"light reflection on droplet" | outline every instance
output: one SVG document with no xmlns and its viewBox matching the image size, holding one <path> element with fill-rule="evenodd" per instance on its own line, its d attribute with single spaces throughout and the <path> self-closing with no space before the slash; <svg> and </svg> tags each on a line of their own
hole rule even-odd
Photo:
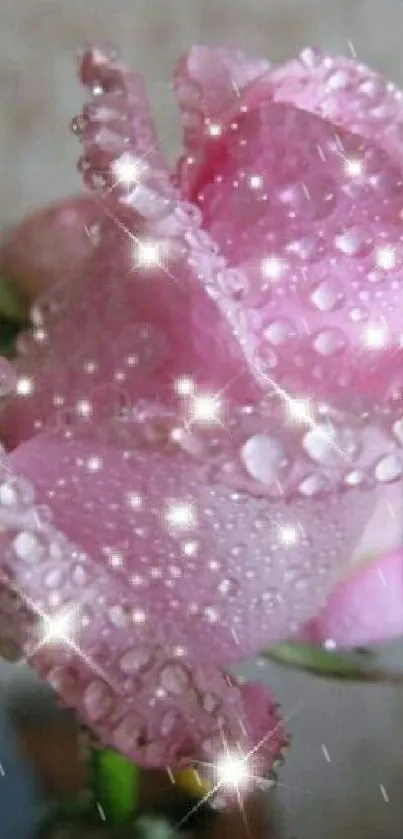
<svg viewBox="0 0 403 839">
<path fill-rule="evenodd" d="M 190 405 L 190 419 L 196 423 L 203 424 L 214 424 L 219 422 L 222 410 L 222 405 L 221 400 L 218 394 L 210 393 L 201 393 L 194 396 Z"/>
<path fill-rule="evenodd" d="M 17 380 L 16 389 L 17 394 L 22 396 L 31 395 L 33 392 L 34 386 L 33 379 L 26 376 L 22 376 Z"/>
<path fill-rule="evenodd" d="M 187 376 L 182 376 L 177 378 L 174 384 L 174 388 L 177 395 L 182 396 L 191 396 L 195 391 L 195 382 L 191 377 Z"/>
<path fill-rule="evenodd" d="M 345 160 L 344 169 L 347 176 L 354 178 L 363 176 L 364 170 L 364 161 L 357 158 L 350 158 Z"/>
<path fill-rule="evenodd" d="M 112 166 L 114 175 L 119 183 L 129 187 L 135 185 L 144 175 L 147 171 L 148 168 L 145 162 L 128 153 L 124 153 L 116 160 L 114 162 Z"/>
<path fill-rule="evenodd" d="M 383 245 L 376 248 L 375 255 L 375 260 L 378 267 L 384 270 L 390 270 L 394 268 L 396 264 L 397 258 L 396 248 L 392 246 L 388 245 Z"/>
<path fill-rule="evenodd" d="M 139 240 L 135 243 L 134 250 L 134 262 L 137 267 L 146 269 L 160 266 L 164 253 L 164 243 L 156 240 Z"/>
<path fill-rule="evenodd" d="M 165 512 L 165 520 L 169 528 L 174 531 L 184 531 L 192 529 L 196 525 L 197 519 L 195 505 L 187 501 L 176 501 L 169 504 Z"/>
<path fill-rule="evenodd" d="M 270 256 L 263 259 L 261 263 L 261 269 L 263 274 L 266 278 L 274 281 L 279 280 L 282 276 L 285 270 L 285 265 L 284 260 L 278 257 L 274 256 Z"/>
<path fill-rule="evenodd" d="M 382 324 L 368 324 L 363 333 L 364 341 L 365 345 L 370 349 L 382 349 L 387 344 L 389 337 L 389 333 L 387 327 Z"/>
</svg>

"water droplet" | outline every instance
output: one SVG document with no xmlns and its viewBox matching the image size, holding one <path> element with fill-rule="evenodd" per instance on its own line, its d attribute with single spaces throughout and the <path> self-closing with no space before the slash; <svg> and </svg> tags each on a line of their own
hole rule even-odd
<svg viewBox="0 0 403 839">
<path fill-rule="evenodd" d="M 136 748 L 145 738 L 144 735 L 144 729 L 140 719 L 133 714 L 128 714 L 119 724 L 115 729 L 112 734 L 114 746 L 119 750 L 125 753 L 129 750 Z"/>
<path fill-rule="evenodd" d="M 393 431 L 395 435 L 401 444 L 403 445 L 403 419 L 400 419 L 395 422 L 393 426 Z"/>
<path fill-rule="evenodd" d="M 57 588 L 59 587 L 62 581 L 64 576 L 62 572 L 59 568 L 55 568 L 50 571 L 45 575 L 44 582 L 45 586 L 50 589 Z"/>
<path fill-rule="evenodd" d="M 181 718 L 179 714 L 173 709 L 168 709 L 164 714 L 161 720 L 160 727 L 160 732 L 163 737 L 167 737 L 173 733 L 181 724 Z"/>
<path fill-rule="evenodd" d="M 77 681 L 73 674 L 65 667 L 61 666 L 55 666 L 47 674 L 46 680 L 51 687 L 66 701 L 69 697 L 76 698 L 78 692 L 77 685 Z"/>
<path fill-rule="evenodd" d="M 304 67 L 309 70 L 313 70 L 322 64 L 324 57 L 324 53 L 320 48 L 312 47 L 307 47 L 302 50 L 299 56 L 299 60 Z"/>
<path fill-rule="evenodd" d="M 30 507 L 34 500 L 34 490 L 30 482 L 22 478 L 12 477 L 0 485 L 0 504 L 9 507 Z"/>
<path fill-rule="evenodd" d="M 266 588 L 266 590 L 259 596 L 258 601 L 258 605 L 263 607 L 267 609 L 272 609 L 279 604 L 279 591 L 275 588 Z"/>
<path fill-rule="evenodd" d="M 248 283 L 246 275 L 240 269 L 227 269 L 224 274 L 224 283 L 227 289 L 236 300 L 241 300 L 246 294 L 248 290 Z"/>
<path fill-rule="evenodd" d="M 186 691 L 190 684 L 190 678 L 188 670 L 181 663 L 173 662 L 175 663 L 165 665 L 160 674 L 160 685 L 167 693 L 177 695 L 181 694 Z"/>
<path fill-rule="evenodd" d="M 260 347 L 260 354 L 266 368 L 270 371 L 275 369 L 278 363 L 278 359 L 276 354 L 273 350 L 269 348 L 264 344 L 264 345 Z"/>
<path fill-rule="evenodd" d="M 195 540 L 188 540 L 181 544 L 181 549 L 184 556 L 188 557 L 192 557 L 196 556 L 199 550 L 199 543 Z"/>
<path fill-rule="evenodd" d="M 316 495 L 323 491 L 326 485 L 326 480 L 322 475 L 318 474 L 312 474 L 303 479 L 299 485 L 298 489 L 301 494 L 307 497 L 311 497 Z"/>
<path fill-rule="evenodd" d="M 150 651 L 145 648 L 137 647 L 129 650 L 124 654 L 120 660 L 120 667 L 123 672 L 130 675 L 138 673 L 143 668 L 147 666 L 151 661 L 151 656 Z"/>
<path fill-rule="evenodd" d="M 263 484 L 269 485 L 283 477 L 288 466 L 289 462 L 285 451 L 280 441 L 265 434 L 259 433 L 249 438 L 242 448 L 241 453 L 241 459 L 245 468 L 251 477 Z"/>
<path fill-rule="evenodd" d="M 372 239 L 368 232 L 365 228 L 358 226 L 354 226 L 345 230 L 340 234 L 335 237 L 335 244 L 338 250 L 347 256 L 356 257 L 363 257 L 369 254 L 372 249 Z"/>
<path fill-rule="evenodd" d="M 334 90 L 338 90 L 346 87 L 349 83 L 349 79 L 348 74 L 340 70 L 335 72 L 330 75 L 327 81 L 327 85 L 329 89 Z"/>
<path fill-rule="evenodd" d="M 318 424 L 306 433 L 302 442 L 303 447 L 311 459 L 316 462 L 331 465 L 340 463 L 353 457 L 357 451 L 357 442 L 354 434 L 351 429 L 336 429 L 335 427 L 325 424 Z"/>
<path fill-rule="evenodd" d="M 108 611 L 108 615 L 111 622 L 114 626 L 119 628 L 123 628 L 127 627 L 129 618 L 127 612 L 119 605 L 115 605 L 110 607 Z"/>
<path fill-rule="evenodd" d="M 401 477 L 403 473 L 403 467 L 401 458 L 394 454 L 389 454 L 382 458 L 377 464 L 375 468 L 375 479 L 381 483 L 393 482 Z"/>
<path fill-rule="evenodd" d="M 326 280 L 318 284 L 310 296 L 311 301 L 320 311 L 327 312 L 334 310 L 335 308 L 343 303 L 344 297 L 343 293 L 336 283 L 330 280 Z"/>
<path fill-rule="evenodd" d="M 83 702 L 88 715 L 92 721 L 97 721 L 103 718 L 110 711 L 112 704 L 112 698 L 111 693 L 107 686 L 102 681 L 92 681 L 84 692 Z"/>
<path fill-rule="evenodd" d="M 345 337 L 341 331 L 337 329 L 327 329 L 320 332 L 315 338 L 313 344 L 317 352 L 324 357 L 331 357 L 341 352 L 345 349 L 346 343 Z"/>
<path fill-rule="evenodd" d="M 359 470 L 353 470 L 347 474 L 344 479 L 345 484 L 352 487 L 361 485 L 364 481 L 365 477 L 364 473 Z"/>
<path fill-rule="evenodd" d="M 82 134 L 84 128 L 85 122 L 82 116 L 79 115 L 70 120 L 70 129 L 72 133 L 78 136 Z"/>
<path fill-rule="evenodd" d="M 361 307 L 354 307 L 349 310 L 349 316 L 351 321 L 356 322 L 361 322 L 367 318 L 368 314 L 367 310 Z"/>
<path fill-rule="evenodd" d="M 220 614 L 218 610 L 215 606 L 206 606 L 203 611 L 205 617 L 209 623 L 213 624 L 217 623 L 220 619 Z"/>
<path fill-rule="evenodd" d="M 230 597 L 236 595 L 239 589 L 239 584 L 237 580 L 233 578 L 225 578 L 220 581 L 218 587 L 218 591 L 221 595 Z"/>
<path fill-rule="evenodd" d="M 306 178 L 304 183 L 306 199 L 303 209 L 306 218 L 310 218 L 316 220 L 324 220 L 330 217 L 333 213 L 337 205 L 336 190 L 334 181 L 330 177 L 314 175 Z"/>
<path fill-rule="evenodd" d="M 26 562 L 34 563 L 44 558 L 44 557 L 49 551 L 49 541 L 44 535 L 31 531 L 21 531 L 15 538 L 13 542 L 13 549 L 18 558 Z"/>
<path fill-rule="evenodd" d="M 264 337 L 271 343 L 276 346 L 281 345 L 287 342 L 295 335 L 295 331 L 291 323 L 285 320 L 279 320 L 271 323 L 264 331 Z"/>
<path fill-rule="evenodd" d="M 76 565 L 73 570 L 72 575 L 72 579 L 75 584 L 79 586 L 85 585 L 88 581 L 88 576 L 87 572 L 84 567 L 80 565 Z"/>
<path fill-rule="evenodd" d="M 215 694 L 211 693 L 206 693 L 203 698 L 202 703 L 204 709 L 207 713 L 212 714 L 216 714 L 219 709 L 221 704 L 219 698 Z"/>
</svg>

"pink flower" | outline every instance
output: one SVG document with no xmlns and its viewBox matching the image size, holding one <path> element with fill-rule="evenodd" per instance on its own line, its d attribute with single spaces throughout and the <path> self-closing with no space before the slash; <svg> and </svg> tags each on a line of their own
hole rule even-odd
<svg viewBox="0 0 403 839">
<path fill-rule="evenodd" d="M 87 50 L 81 64 L 82 81 L 94 94 L 74 126 L 84 145 L 81 167 L 86 184 L 96 190 L 87 230 L 92 250 L 85 248 L 74 271 L 65 271 L 33 309 L 33 333 L 23 338 L 14 368 L 18 380 L 2 418 L 3 437 L 11 452 L 3 466 L 18 476 L 0 488 L 4 583 L 17 590 L 26 607 L 41 615 L 63 643 L 41 643 L 30 650 L 34 663 L 104 739 L 148 765 L 179 764 L 191 755 L 210 759 L 217 749 L 217 718 L 230 742 L 241 738 L 246 750 L 263 737 L 266 767 L 284 740 L 269 696 L 265 714 L 257 715 L 237 685 L 228 685 L 221 669 L 275 640 L 294 633 L 316 614 L 362 552 L 387 489 L 393 515 L 400 509 L 401 447 L 401 332 L 399 316 L 403 188 L 399 146 L 400 97 L 390 84 L 352 61 L 323 58 L 311 51 L 281 70 L 227 51 L 196 47 L 180 63 L 174 78 L 184 127 L 185 152 L 173 177 L 167 168 L 148 109 L 142 80 L 101 49 Z M 72 203 L 75 235 L 89 206 Z M 18 235 L 6 258 L 12 266 Z M 246 716 L 245 734 L 240 737 L 239 716 Z M 51 218 L 59 230 L 60 207 Z M 385 123 L 393 125 L 385 141 Z"/>
</svg>

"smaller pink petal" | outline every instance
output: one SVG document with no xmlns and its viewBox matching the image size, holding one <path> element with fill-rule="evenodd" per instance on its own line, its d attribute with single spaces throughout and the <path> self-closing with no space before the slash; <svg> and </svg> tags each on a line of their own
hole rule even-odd
<svg viewBox="0 0 403 839">
<path fill-rule="evenodd" d="M 93 238 L 97 226 L 104 214 L 92 197 L 76 197 L 67 199 L 38 211 L 12 230 L 0 251 L 0 270 L 12 279 L 16 287 L 29 302 L 47 291 L 58 282 L 68 281 L 76 275 L 94 246 Z"/>
<path fill-rule="evenodd" d="M 357 647 L 379 642 L 385 642 L 403 633 L 403 550 L 399 549 L 389 554 L 378 561 L 365 566 L 337 587 L 316 619 L 305 628 L 304 639 L 314 643 L 334 642 L 337 646 L 346 648 Z"/>
<path fill-rule="evenodd" d="M 377 72 L 351 58 L 329 56 L 319 50 L 308 48 L 303 50 L 299 57 L 267 73 L 254 88 L 254 95 L 259 98 L 268 98 L 274 101 L 293 104 L 302 110 L 313 113 L 378 144 L 396 161 L 401 164 L 403 160 L 403 96 L 397 86 Z"/>
</svg>

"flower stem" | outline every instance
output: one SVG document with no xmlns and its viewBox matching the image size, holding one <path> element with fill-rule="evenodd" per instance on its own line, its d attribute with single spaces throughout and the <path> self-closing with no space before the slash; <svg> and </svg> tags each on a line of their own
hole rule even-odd
<svg viewBox="0 0 403 839">
<path fill-rule="evenodd" d="M 320 647 L 290 642 L 283 642 L 267 648 L 262 651 L 261 655 L 265 658 L 285 667 L 290 667 L 307 672 L 318 677 L 344 681 L 379 684 L 379 683 L 397 686 L 403 686 L 403 672 L 384 669 L 372 663 L 372 657 L 367 655 L 364 656 L 358 653 L 346 653 L 338 651 L 330 651 Z"/>
</svg>

